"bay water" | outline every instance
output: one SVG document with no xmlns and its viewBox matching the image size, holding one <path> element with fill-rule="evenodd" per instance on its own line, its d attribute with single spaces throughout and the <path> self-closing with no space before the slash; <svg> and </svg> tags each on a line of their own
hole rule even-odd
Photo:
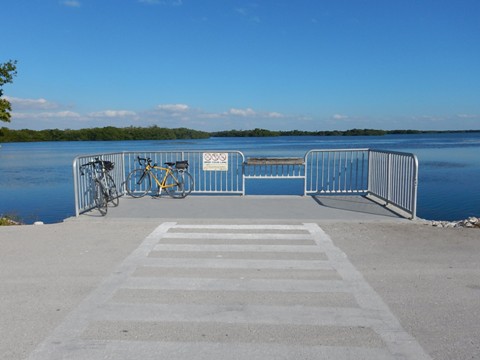
<svg viewBox="0 0 480 360">
<path fill-rule="evenodd" d="M 28 224 L 38 221 L 54 223 L 75 215 L 72 169 L 73 158 L 80 155 L 128 151 L 204 150 L 208 151 L 239 150 L 247 157 L 303 157 L 307 151 L 314 149 L 368 148 L 406 152 L 415 154 L 419 161 L 419 177 L 417 211 L 417 217 L 432 220 L 460 220 L 472 216 L 480 216 L 480 133 L 443 133 L 439 134 L 419 134 L 351 137 L 337 136 L 304 136 L 253 138 L 214 138 L 194 140 L 140 141 L 51 142 L 21 143 L 2 143 L 0 149 L 0 215 L 8 215 L 19 219 Z M 271 181 L 270 194 L 298 194 L 298 191 L 275 185 L 276 181 Z"/>
</svg>

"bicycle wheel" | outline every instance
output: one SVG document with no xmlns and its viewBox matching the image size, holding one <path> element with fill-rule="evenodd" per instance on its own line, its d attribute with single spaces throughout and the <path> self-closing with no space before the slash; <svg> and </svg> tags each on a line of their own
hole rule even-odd
<svg viewBox="0 0 480 360">
<path fill-rule="evenodd" d="M 135 169 L 128 175 L 126 183 L 126 190 L 129 195 L 133 197 L 138 198 L 145 196 L 150 190 L 152 186 L 151 174 L 143 169 Z"/>
<path fill-rule="evenodd" d="M 114 181 L 110 174 L 106 174 L 106 180 L 108 192 L 108 201 L 112 203 L 112 205 L 116 207 L 117 206 L 119 205 L 119 195 Z"/>
<path fill-rule="evenodd" d="M 193 189 L 194 184 L 193 177 L 186 171 L 180 171 L 175 169 L 168 173 L 165 182 L 165 190 L 171 197 L 176 198 L 183 198 L 190 194 Z"/>
<path fill-rule="evenodd" d="M 99 211 L 102 215 L 103 216 L 107 214 L 108 193 L 104 190 L 104 188 L 101 183 L 97 180 L 95 180 L 95 195 L 94 202 L 95 200 L 95 205 Z"/>
</svg>

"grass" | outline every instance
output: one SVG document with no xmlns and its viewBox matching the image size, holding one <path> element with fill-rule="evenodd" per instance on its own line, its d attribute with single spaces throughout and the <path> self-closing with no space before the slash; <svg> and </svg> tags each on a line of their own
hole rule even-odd
<svg viewBox="0 0 480 360">
<path fill-rule="evenodd" d="M 20 225 L 22 224 L 20 220 L 17 217 L 8 215 L 0 215 L 0 226 L 7 226 L 16 225 Z"/>
</svg>

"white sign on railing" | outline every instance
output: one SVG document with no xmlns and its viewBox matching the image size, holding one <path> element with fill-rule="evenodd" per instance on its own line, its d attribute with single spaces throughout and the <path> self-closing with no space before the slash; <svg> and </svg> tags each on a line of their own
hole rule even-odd
<svg viewBox="0 0 480 360">
<path fill-rule="evenodd" d="M 228 153 L 203 153 L 203 171 L 228 171 Z"/>
</svg>

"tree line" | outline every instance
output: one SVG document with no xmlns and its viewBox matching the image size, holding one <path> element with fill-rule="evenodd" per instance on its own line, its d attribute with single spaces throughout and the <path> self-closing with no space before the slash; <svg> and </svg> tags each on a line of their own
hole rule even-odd
<svg viewBox="0 0 480 360">
<path fill-rule="evenodd" d="M 366 129 L 353 129 L 342 131 L 338 130 L 330 131 L 303 131 L 299 130 L 283 131 L 274 131 L 258 128 L 251 130 L 233 130 L 213 132 L 207 132 L 184 128 L 176 128 L 172 129 L 155 126 L 145 127 L 132 127 L 119 128 L 111 126 L 103 127 L 89 128 L 77 130 L 68 129 L 64 130 L 55 129 L 39 130 L 32 130 L 28 129 L 16 130 L 9 129 L 5 127 L 0 128 L 0 142 L 30 142 L 53 141 L 113 141 L 136 140 L 165 140 L 188 139 L 203 139 L 213 137 L 266 137 L 289 136 L 380 136 L 388 134 L 405 134 L 471 132 L 480 132 L 480 130 L 438 131 L 410 130 L 388 130 Z"/>
<path fill-rule="evenodd" d="M 480 130 L 411 130 L 390 130 L 368 129 L 359 129 L 322 131 L 304 131 L 300 130 L 280 131 L 273 131 L 258 128 L 251 130 L 229 130 L 209 133 L 213 137 L 263 137 L 286 136 L 381 136 L 389 134 L 416 134 L 439 133 L 461 133 L 480 132 Z"/>
<path fill-rule="evenodd" d="M 176 128 L 172 129 L 155 126 L 145 127 L 132 127 L 120 128 L 110 126 L 106 127 L 89 128 L 77 130 L 68 129 L 64 130 L 55 129 L 39 130 L 21 129 L 23 130 L 13 130 L 3 127 L 0 130 L 0 142 L 30 142 L 53 141 L 97 141 L 142 140 L 165 140 L 188 139 L 196 139 L 209 138 L 210 134 L 206 132 L 184 128 Z"/>
<path fill-rule="evenodd" d="M 286 136 L 373 136 L 371 135 L 378 136 L 387 134 L 388 132 L 383 130 L 369 129 L 354 129 L 342 131 L 338 130 L 330 131 L 304 131 L 300 130 L 278 131 L 274 131 L 256 128 L 252 130 L 229 130 L 209 133 L 213 137 L 263 137 Z"/>
</svg>

